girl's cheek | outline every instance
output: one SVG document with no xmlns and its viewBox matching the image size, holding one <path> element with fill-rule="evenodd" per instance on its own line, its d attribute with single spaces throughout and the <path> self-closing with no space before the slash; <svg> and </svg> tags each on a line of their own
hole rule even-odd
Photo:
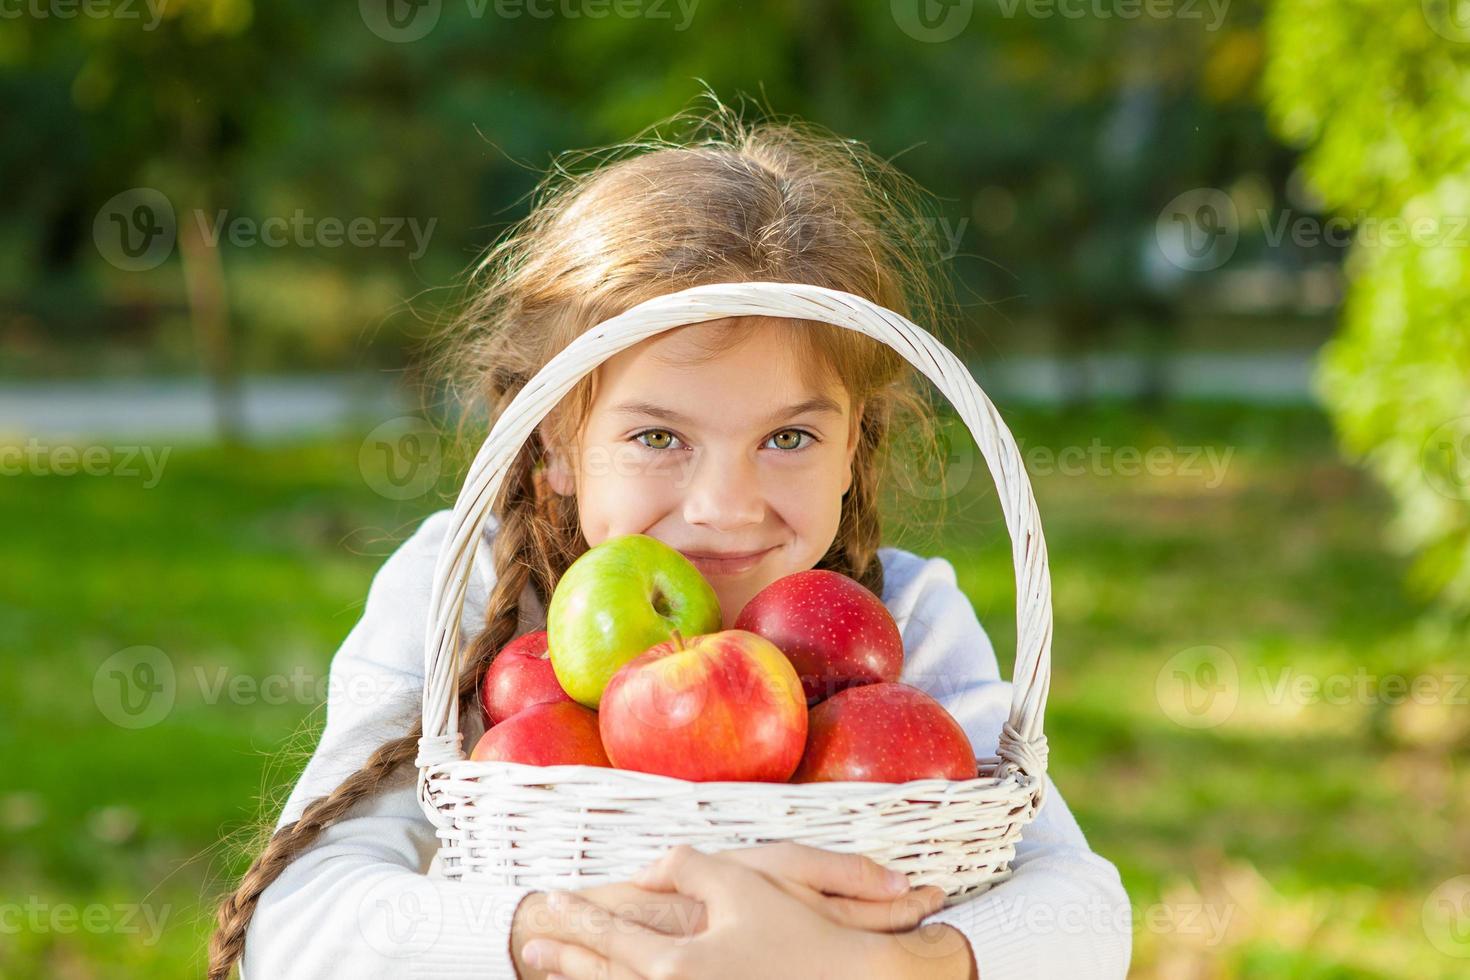
<svg viewBox="0 0 1470 980">
<path fill-rule="evenodd" d="M 676 466 L 661 456 L 629 444 L 611 443 L 595 445 L 585 453 L 583 473 L 590 483 L 605 488 L 631 484 L 644 484 L 668 479 L 669 475 L 678 471 Z"/>
<path fill-rule="evenodd" d="M 846 476 L 845 460 L 841 458 L 820 458 L 814 453 L 811 459 L 792 464 L 772 467 L 767 483 L 773 493 L 794 500 L 803 500 L 818 505 L 835 496 L 840 497 L 842 484 Z"/>
<path fill-rule="evenodd" d="M 617 520 L 639 530 L 659 520 L 670 511 L 678 509 L 682 496 L 672 480 L 657 474 L 644 473 L 613 478 L 605 498 L 611 505 Z"/>
</svg>

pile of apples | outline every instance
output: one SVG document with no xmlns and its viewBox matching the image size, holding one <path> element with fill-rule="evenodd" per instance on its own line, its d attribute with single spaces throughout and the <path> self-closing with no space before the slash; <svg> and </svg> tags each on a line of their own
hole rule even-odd
<svg viewBox="0 0 1470 980">
<path fill-rule="evenodd" d="M 685 555 L 649 535 L 631 534 L 609 539 L 581 555 L 560 579 L 547 609 L 547 629 L 522 635 L 499 652 L 486 673 L 480 693 L 486 729 L 470 759 L 542 765 L 577 764 L 617 767 L 696 781 L 844 781 L 899 782 L 923 778 L 970 779 L 977 776 L 976 756 L 961 726 L 936 699 L 898 680 L 904 660 L 898 625 L 881 601 L 861 584 L 836 572 L 814 569 L 787 575 L 770 584 L 745 604 L 732 629 L 725 630 L 718 598 L 700 571 Z"/>
</svg>

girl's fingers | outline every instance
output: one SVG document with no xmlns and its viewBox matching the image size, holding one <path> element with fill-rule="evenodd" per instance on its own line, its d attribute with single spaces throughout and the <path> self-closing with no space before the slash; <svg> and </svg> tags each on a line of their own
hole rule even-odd
<svg viewBox="0 0 1470 980">
<path fill-rule="evenodd" d="M 612 913 L 593 902 L 571 892 L 558 891 L 548 894 L 547 907 L 558 919 L 558 933 L 569 941 L 560 945 L 578 948 L 596 955 L 596 959 L 589 960 L 574 953 L 575 968 L 582 969 L 597 965 L 597 960 L 606 960 L 609 968 L 617 966 L 626 972 L 606 974 L 619 980 L 640 977 L 639 966 L 655 962 L 669 949 L 683 939 L 662 934 L 641 924 Z M 532 940 L 523 954 L 529 956 L 529 948 L 544 940 Z M 568 972 L 558 967 L 557 972 Z"/>
<path fill-rule="evenodd" d="M 556 977 L 564 977 L 568 980 L 642 980 L 641 976 L 619 963 L 608 961 L 601 955 L 578 945 L 537 938 L 526 944 L 522 953 L 528 963 L 550 974 L 547 980 L 552 980 Z"/>
<path fill-rule="evenodd" d="M 824 893 L 875 901 L 889 901 L 909 891 L 907 880 L 897 873 L 891 873 L 880 864 L 862 855 L 830 851 L 790 842 L 721 852 L 726 856 L 769 874 L 777 874 L 792 879 Z"/>
<path fill-rule="evenodd" d="M 943 905 L 944 891 L 936 886 L 922 886 L 897 899 L 878 902 L 835 896 L 819 896 L 820 910 L 842 925 L 874 932 L 904 932 L 915 927 L 927 916 L 939 910 Z"/>
<path fill-rule="evenodd" d="M 679 901 L 635 903 L 627 906 L 614 906 L 613 910 L 625 917 L 664 934 L 674 936 L 684 936 L 696 934 L 705 928 L 705 908 L 700 902 L 675 893 L 670 894 Z"/>
<path fill-rule="evenodd" d="M 895 892 L 887 868 L 861 855 L 834 852 L 787 842 L 721 851 L 705 856 L 712 860 L 726 860 L 757 871 L 781 889 L 841 925 L 876 932 L 905 932 L 943 906 L 944 891 L 936 886 L 908 887 L 906 882 Z M 636 883 L 651 890 L 674 890 L 673 877 L 670 866 L 674 859 L 672 850 L 633 879 Z"/>
<path fill-rule="evenodd" d="M 638 885 L 654 890 L 673 890 L 702 902 L 706 907 L 706 922 L 712 917 L 711 902 L 732 902 L 738 899 L 740 892 L 753 882 L 752 875 L 760 875 L 759 871 L 741 863 L 729 861 L 719 854 L 707 854 L 685 843 L 673 848 L 662 857 L 635 876 L 633 880 Z"/>
<path fill-rule="evenodd" d="M 577 890 L 577 894 L 621 917 L 635 921 L 669 935 L 690 935 L 702 930 L 704 926 L 704 906 L 697 901 L 672 890 L 660 891 L 639 887 L 629 882 L 616 882 Z"/>
<path fill-rule="evenodd" d="M 902 932 L 914 928 L 923 918 L 943 907 L 944 891 L 936 886 L 923 886 L 910 890 L 901 897 L 879 900 L 853 899 L 842 896 L 825 895 L 815 889 L 778 875 L 763 875 L 773 884 L 839 925 L 871 932 Z"/>
</svg>

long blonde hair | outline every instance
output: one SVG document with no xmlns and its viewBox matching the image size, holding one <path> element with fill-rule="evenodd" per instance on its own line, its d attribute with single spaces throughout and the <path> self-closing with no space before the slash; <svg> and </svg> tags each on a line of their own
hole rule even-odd
<svg viewBox="0 0 1470 980">
<path fill-rule="evenodd" d="M 790 117 L 751 122 L 706 91 L 709 107 L 682 111 L 624 144 L 560 155 L 534 191 L 531 212 L 492 246 L 467 281 L 470 297 L 444 337 L 434 362 L 466 405 L 480 407 L 492 422 L 542 366 L 585 330 L 644 300 L 701 283 L 760 280 L 809 283 L 858 294 L 942 334 L 953 325 L 953 305 L 939 250 L 932 243 L 932 197 L 865 146 Z M 462 718 L 477 710 L 479 680 L 496 655 L 517 633 L 522 592 L 529 582 L 544 608 L 562 572 L 588 547 L 579 527 L 575 498 L 552 493 L 545 480 L 547 446 L 572 446 L 587 414 L 593 374 L 581 380 L 515 457 L 494 507 L 500 525 L 491 546 L 496 578 L 485 609 L 485 626 L 471 642 L 457 685 Z M 910 366 L 892 348 L 850 330 L 814 322 L 782 321 L 806 371 L 838 379 L 862 414 L 850 483 L 832 546 L 816 567 L 840 571 L 882 596 L 880 498 L 888 437 L 901 422 L 913 425 L 922 446 L 934 446 L 934 415 Z M 220 901 L 207 976 L 225 980 L 242 951 L 249 922 L 262 891 L 329 826 L 416 757 L 419 724 L 377 749 L 362 768 L 273 834 L 235 890 Z M 737 319 L 723 326 L 724 334 L 745 328 Z"/>
</svg>

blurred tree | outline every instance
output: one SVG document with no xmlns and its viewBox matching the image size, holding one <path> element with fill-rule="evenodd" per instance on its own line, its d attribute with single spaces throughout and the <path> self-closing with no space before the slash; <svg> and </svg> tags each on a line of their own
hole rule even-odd
<svg viewBox="0 0 1470 980">
<path fill-rule="evenodd" d="M 6 143 L 6 169 L 16 171 L 22 192 L 38 186 L 43 192 L 32 218 L 46 243 L 37 273 L 59 275 L 91 252 L 94 215 L 106 233 L 107 203 L 122 193 L 117 228 L 122 237 L 139 227 L 149 232 L 139 246 L 179 250 L 185 298 L 198 354 L 214 389 L 218 430 L 228 440 L 244 433 L 238 390 L 239 364 L 218 235 L 205 223 L 240 178 L 242 147 L 269 140 L 267 107 L 278 92 L 281 61 L 291 61 L 303 26 L 289 5 L 267 5 L 262 18 L 251 0 L 176 0 L 165 5 L 120 6 L 67 23 L 39 15 L 12 18 L 6 29 L 16 31 L 0 58 L 11 84 L 29 77 L 15 69 L 29 69 L 48 95 L 47 106 L 31 115 L 56 114 L 77 134 L 77 151 L 62 159 L 34 157 L 23 144 Z M 117 265 L 120 258 L 98 242 L 102 256 Z M 164 202 L 174 218 L 166 221 L 157 202 Z"/>
<path fill-rule="evenodd" d="M 1341 332 L 1323 351 L 1318 383 L 1347 450 L 1366 463 L 1394 495 L 1398 509 L 1391 538 L 1417 554 L 1414 583 L 1452 608 L 1470 611 L 1470 228 L 1470 6 L 1459 0 L 1275 0 L 1268 19 L 1269 55 L 1264 87 L 1272 123 L 1283 136 L 1305 147 L 1304 169 L 1313 189 L 1336 214 L 1356 225 Z"/>
<path fill-rule="evenodd" d="M 1002 318 L 1055 324 L 1061 354 L 1076 354 L 1106 342 L 1160 352 L 1180 330 L 1181 307 L 1205 276 L 1159 267 L 1154 229 L 1162 206 L 1185 190 L 1229 186 L 1243 173 L 1259 171 L 1275 187 L 1282 150 L 1271 140 L 1253 92 L 1261 61 L 1260 0 L 1115 16 L 1075 16 L 1043 4 L 953 5 L 957 33 L 912 18 L 904 4 L 762 0 L 633 6 L 633 15 L 594 15 L 574 4 L 538 17 L 527 6 L 480 3 L 296 6 L 282 0 L 182 0 L 162 6 L 162 20 L 15 20 L 0 37 L 0 92 L 12 112 L 0 129 L 0 175 L 11 194 L 0 200 L 0 314 L 49 291 L 78 307 L 77 331 L 115 329 L 120 302 L 193 302 L 191 318 L 206 364 L 237 361 L 247 368 L 344 368 L 370 344 L 379 364 L 400 364 L 420 311 L 431 318 L 478 250 L 527 207 L 525 196 L 554 150 L 620 140 L 692 102 L 702 80 L 728 102 L 740 92 L 868 143 L 937 193 L 944 208 L 930 234 L 985 311 L 973 318 L 979 335 Z M 435 224 L 422 256 L 384 247 L 242 246 L 226 240 L 205 254 L 183 232 L 202 210 L 205 215 L 406 218 Z M 172 201 L 180 220 L 179 253 L 153 272 L 118 275 L 97 259 L 92 220 L 112 194 L 155 186 Z M 385 8 L 410 19 L 407 32 L 375 17 Z"/>
<path fill-rule="evenodd" d="M 1160 362 L 1177 340 L 1185 302 L 1206 277 L 1175 268 L 1161 269 L 1155 229 L 1160 214 L 1175 196 L 1199 187 L 1227 187 L 1244 173 L 1260 172 L 1274 188 L 1285 180 L 1287 153 L 1271 138 L 1254 95 L 1263 44 L 1258 0 L 1240 0 L 1207 13 L 1205 5 L 1127 17 L 1027 16 L 1027 5 L 976 5 L 973 23 L 953 41 L 919 46 L 909 65 L 898 61 L 885 91 L 874 93 L 860 127 L 888 134 L 913 133 L 945 150 L 908 159 L 918 177 L 944 194 L 959 193 L 951 220 L 966 233 L 960 271 L 968 287 L 999 316 L 1025 318 L 1054 326 L 1058 354 L 1079 367 L 1066 381 L 1065 398 L 1085 401 L 1095 386 L 1081 369 L 1081 356 L 1106 344 L 1142 354 L 1148 371 L 1141 391 L 1146 401 L 1165 395 Z M 889 49 L 871 13 L 872 51 Z"/>
</svg>

